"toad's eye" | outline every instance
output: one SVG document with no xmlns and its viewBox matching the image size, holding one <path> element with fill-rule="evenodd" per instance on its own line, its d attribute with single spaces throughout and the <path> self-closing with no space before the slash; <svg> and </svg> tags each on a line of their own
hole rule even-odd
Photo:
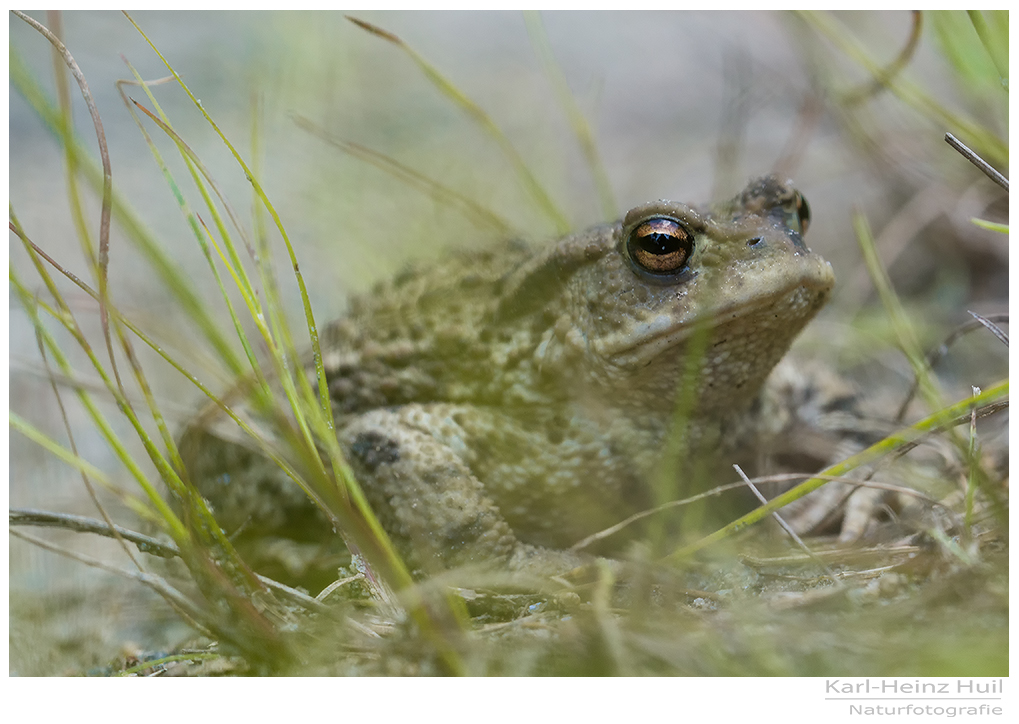
<svg viewBox="0 0 1019 724">
<path fill-rule="evenodd" d="M 669 275 L 677 273 L 683 269 L 693 251 L 693 236 L 682 224 L 670 218 L 662 217 L 653 217 L 639 224 L 631 231 L 627 240 L 627 252 L 634 263 L 643 270 L 655 275 Z"/>
<path fill-rule="evenodd" d="M 798 231 L 801 235 L 805 235 L 810 224 L 810 209 L 805 197 L 797 190 L 791 203 L 791 207 L 787 214 L 788 224 L 790 227 Z"/>
</svg>

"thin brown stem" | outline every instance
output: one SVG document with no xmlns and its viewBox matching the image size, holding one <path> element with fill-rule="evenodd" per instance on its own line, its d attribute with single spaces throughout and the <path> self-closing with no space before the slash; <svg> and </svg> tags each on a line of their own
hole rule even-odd
<svg viewBox="0 0 1019 724">
<path fill-rule="evenodd" d="M 983 317 L 970 312 L 975 319 L 964 323 L 955 328 L 944 340 L 941 344 L 929 351 L 926 357 L 926 366 L 931 369 L 946 355 L 953 344 L 963 336 L 982 327 L 987 328 L 1007 345 L 1008 339 L 1000 329 L 996 326 L 995 322 L 1009 322 L 1009 314 L 1005 313 L 990 315 Z M 915 396 L 920 384 L 919 379 L 915 378 L 894 419 L 898 423 L 904 419 L 908 406 Z"/>
<path fill-rule="evenodd" d="M 1007 192 L 1009 189 L 1009 183 L 1008 179 L 995 169 L 976 153 L 963 143 L 951 133 L 946 133 L 945 138 L 946 142 L 954 148 L 982 172 Z"/>
<path fill-rule="evenodd" d="M 876 95 L 883 89 L 888 87 L 894 79 L 911 60 L 922 36 L 923 16 L 921 11 L 912 11 L 912 22 L 911 31 L 906 44 L 895 59 L 885 67 L 877 71 L 871 81 L 856 89 L 845 94 L 844 101 L 847 105 L 854 105 L 862 102 Z"/>
<path fill-rule="evenodd" d="M 112 205 L 112 170 L 103 126 L 98 110 L 83 74 L 73 57 L 57 36 L 36 20 L 17 10 L 11 11 L 40 33 L 50 42 L 69 68 L 79 87 L 94 124 L 103 168 L 103 185 L 99 240 L 98 273 L 101 321 L 105 340 L 114 374 L 122 392 L 123 386 L 117 368 L 109 326 L 108 308 L 108 277 L 110 225 Z"/>
</svg>

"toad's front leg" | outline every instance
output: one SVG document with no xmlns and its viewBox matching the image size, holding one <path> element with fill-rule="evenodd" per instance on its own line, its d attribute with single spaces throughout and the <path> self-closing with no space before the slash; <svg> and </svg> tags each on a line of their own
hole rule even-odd
<svg viewBox="0 0 1019 724">
<path fill-rule="evenodd" d="M 568 552 L 521 543 L 484 487 L 465 461 L 465 436 L 455 420 L 458 407 L 450 405 L 410 405 L 392 410 L 377 409 L 358 416 L 342 427 L 338 435 L 356 475 L 381 523 L 414 568 L 427 573 L 472 564 L 499 564 L 513 571 L 542 575 L 558 575 L 591 561 L 587 558 Z"/>
</svg>

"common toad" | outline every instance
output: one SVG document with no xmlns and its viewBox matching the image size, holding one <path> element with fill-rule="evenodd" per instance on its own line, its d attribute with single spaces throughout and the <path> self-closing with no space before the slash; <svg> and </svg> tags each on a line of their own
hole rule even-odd
<svg viewBox="0 0 1019 724">
<path fill-rule="evenodd" d="M 631 209 L 622 221 L 596 226 L 538 250 L 514 241 L 492 250 L 461 250 L 433 265 L 411 269 L 352 301 L 348 315 L 324 331 L 322 348 L 340 444 L 380 521 L 417 571 L 431 571 L 479 561 L 500 561 L 511 570 L 562 572 L 582 559 L 564 549 L 579 540 L 655 503 L 651 488 L 674 422 L 678 393 L 699 328 L 708 335 L 683 429 L 687 457 L 726 461 L 754 449 L 771 413 L 761 399 L 766 380 L 797 334 L 827 300 L 835 279 L 829 264 L 803 244 L 810 214 L 802 195 L 774 175 L 754 180 L 732 200 L 705 208 L 660 200 Z M 210 502 L 226 532 L 309 540 L 330 535 L 324 518 L 299 489 L 219 414 L 190 427 L 180 446 L 194 483 Z"/>
</svg>

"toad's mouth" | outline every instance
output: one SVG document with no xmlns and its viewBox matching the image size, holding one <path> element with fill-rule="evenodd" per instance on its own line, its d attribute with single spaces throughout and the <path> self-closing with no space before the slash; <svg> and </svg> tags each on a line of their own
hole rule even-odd
<svg viewBox="0 0 1019 724">
<path fill-rule="evenodd" d="M 811 274 L 805 275 L 767 295 L 757 294 L 749 298 L 738 298 L 705 314 L 681 317 L 665 314 L 640 322 L 623 333 L 600 339 L 594 344 L 595 352 L 618 367 L 638 368 L 647 366 L 660 356 L 681 347 L 699 329 L 708 328 L 714 337 L 720 334 L 732 334 L 734 324 L 744 328 L 741 333 L 757 335 L 770 333 L 776 346 L 786 347 L 807 323 L 827 301 L 834 283 L 834 277 L 828 264 L 822 261 Z"/>
</svg>

